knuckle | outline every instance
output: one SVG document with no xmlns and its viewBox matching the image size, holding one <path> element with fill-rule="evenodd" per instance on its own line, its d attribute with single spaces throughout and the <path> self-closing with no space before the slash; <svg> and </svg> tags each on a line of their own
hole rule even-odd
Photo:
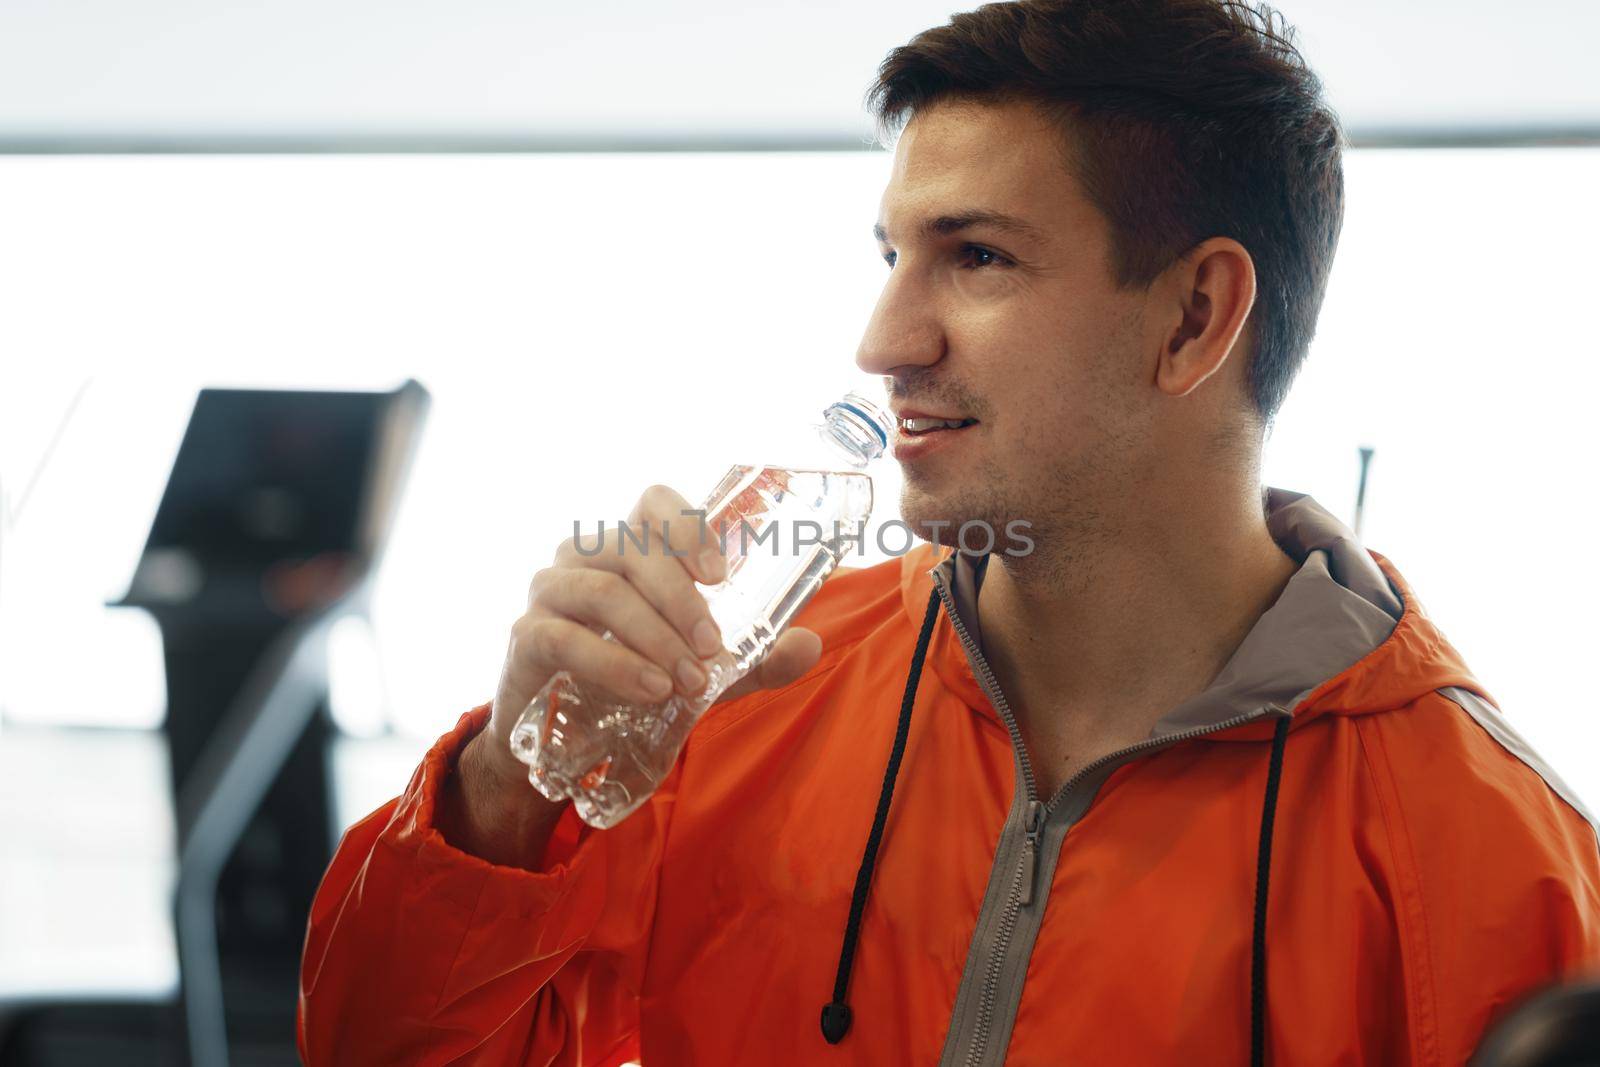
<svg viewBox="0 0 1600 1067">
<path fill-rule="evenodd" d="M 536 598 L 540 592 L 548 588 L 551 582 L 562 568 L 551 566 L 536 571 L 530 580 L 529 589 L 530 600 Z"/>
<path fill-rule="evenodd" d="M 563 540 L 558 546 L 554 556 L 554 564 L 559 567 L 571 568 L 588 565 L 590 560 L 603 553 L 612 540 L 613 532 L 605 522 L 601 522 L 594 530 L 575 530 L 574 536 Z"/>
<path fill-rule="evenodd" d="M 652 484 L 642 491 L 628 517 L 630 522 L 638 522 L 651 513 L 654 508 L 660 492 L 663 487 L 658 484 Z"/>
<path fill-rule="evenodd" d="M 620 576 L 605 571 L 591 570 L 584 572 L 582 586 L 584 596 L 596 609 L 609 610 L 618 607 L 622 603 L 623 586 L 627 583 Z"/>
<path fill-rule="evenodd" d="M 577 559 L 586 560 L 598 555 L 607 547 L 612 534 L 603 522 L 592 531 L 582 531 L 566 542 L 567 560 Z"/>
<path fill-rule="evenodd" d="M 551 654 L 551 643 L 553 639 L 559 641 L 558 628 L 550 626 L 548 621 L 525 615 L 513 624 L 510 656 L 523 662 L 540 663 L 547 661 Z"/>
<path fill-rule="evenodd" d="M 634 511 L 634 516 L 658 531 L 662 521 L 677 516 L 684 503 L 680 495 L 672 488 L 664 484 L 656 483 L 647 487 L 641 495 Z"/>
<path fill-rule="evenodd" d="M 574 636 L 573 630 L 567 626 L 552 621 L 536 625 L 531 650 L 535 658 L 545 663 L 562 664 L 569 662 L 573 654 Z"/>
</svg>

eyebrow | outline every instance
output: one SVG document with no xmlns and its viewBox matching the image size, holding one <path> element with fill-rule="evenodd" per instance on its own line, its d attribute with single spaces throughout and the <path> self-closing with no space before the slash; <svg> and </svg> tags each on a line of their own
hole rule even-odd
<svg viewBox="0 0 1600 1067">
<path fill-rule="evenodd" d="M 957 214 L 941 215 L 924 220 L 918 228 L 924 237 L 949 236 L 970 228 L 984 226 L 1027 239 L 1038 241 L 1044 240 L 1044 233 L 1033 225 L 1017 217 L 986 209 L 974 209 Z M 880 223 L 873 226 L 873 234 L 878 241 L 888 244 L 888 233 Z"/>
</svg>

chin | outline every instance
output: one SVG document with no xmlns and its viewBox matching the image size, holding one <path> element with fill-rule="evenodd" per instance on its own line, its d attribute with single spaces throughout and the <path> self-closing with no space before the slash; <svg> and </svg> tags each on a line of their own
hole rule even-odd
<svg viewBox="0 0 1600 1067">
<path fill-rule="evenodd" d="M 902 519 L 920 539 L 949 547 L 956 547 L 977 553 L 1003 550 L 1017 541 L 1011 525 L 1018 520 L 1029 520 L 1023 527 L 1024 536 L 1033 526 L 1031 510 L 1014 508 L 1003 485 L 996 480 L 983 492 L 960 487 L 941 492 L 924 490 L 908 483 L 903 487 L 900 510 Z M 992 534 L 986 538 L 979 528 L 969 529 L 965 544 L 961 544 L 960 531 L 967 523 L 986 523 Z M 929 523 L 943 524 L 936 529 L 930 528 Z"/>
<path fill-rule="evenodd" d="M 938 494 L 930 494 L 907 487 L 902 496 L 901 517 L 919 539 L 947 546 L 956 546 L 957 532 L 962 524 L 974 517 L 971 513 L 952 502 L 945 501 Z M 943 524 L 936 528 L 931 524 Z"/>
</svg>

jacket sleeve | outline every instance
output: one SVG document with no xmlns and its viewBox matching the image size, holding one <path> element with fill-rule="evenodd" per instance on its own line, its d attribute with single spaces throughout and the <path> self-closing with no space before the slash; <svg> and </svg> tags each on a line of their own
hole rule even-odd
<svg viewBox="0 0 1600 1067">
<path fill-rule="evenodd" d="M 302 960 L 297 1030 L 301 1059 L 310 1067 L 352 1064 L 474 1064 L 607 1067 L 638 1057 L 638 999 L 665 831 L 677 779 L 676 769 L 649 802 L 612 830 L 595 832 L 568 809 L 547 848 L 541 873 L 497 866 L 453 848 L 434 827 L 435 799 L 463 746 L 487 722 L 489 704 L 470 712 L 428 752 L 404 793 L 346 831 L 313 903 Z"/>
<path fill-rule="evenodd" d="M 1456 1066 L 1467 1062 L 1488 1032 L 1530 996 L 1554 985 L 1600 976 L 1600 842 L 1586 815 L 1562 798 L 1538 769 L 1498 743 L 1446 699 L 1431 696 L 1418 702 L 1407 715 L 1386 715 L 1364 722 L 1361 736 L 1392 853 L 1394 906 L 1403 959 L 1406 1023 L 1387 1062 Z"/>
</svg>

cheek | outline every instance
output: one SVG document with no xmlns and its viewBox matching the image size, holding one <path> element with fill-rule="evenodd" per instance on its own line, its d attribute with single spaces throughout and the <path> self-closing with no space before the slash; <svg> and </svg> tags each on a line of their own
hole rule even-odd
<svg viewBox="0 0 1600 1067">
<path fill-rule="evenodd" d="M 1111 430 L 1104 422 L 1118 420 L 1113 412 L 1125 410 L 1129 390 L 1135 385 L 1125 325 L 1127 309 L 1100 297 L 1057 291 L 1039 292 L 994 308 L 970 308 L 949 323 L 950 348 L 964 366 L 959 375 L 990 408 L 1004 428 L 997 445 L 1005 450 L 1044 450 L 1044 455 L 1068 442 L 1080 443 Z"/>
</svg>

